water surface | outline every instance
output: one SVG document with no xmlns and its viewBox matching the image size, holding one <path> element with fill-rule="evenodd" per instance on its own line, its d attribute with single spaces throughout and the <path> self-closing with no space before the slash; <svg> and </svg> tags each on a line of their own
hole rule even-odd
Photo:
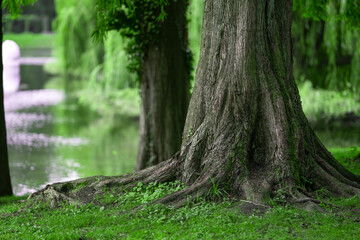
<svg viewBox="0 0 360 240">
<path fill-rule="evenodd" d="M 9 157 L 11 177 L 15 195 L 24 195 L 35 191 L 50 183 L 95 175 L 118 175 L 133 171 L 137 152 L 138 132 L 138 121 L 132 118 L 121 116 L 114 118 L 104 118 L 89 110 L 86 106 L 82 106 L 72 95 L 61 90 L 46 89 L 46 85 L 50 77 L 42 70 L 42 66 L 21 66 L 21 90 L 6 96 L 4 103 L 5 107 L 8 139 Z"/>
</svg>

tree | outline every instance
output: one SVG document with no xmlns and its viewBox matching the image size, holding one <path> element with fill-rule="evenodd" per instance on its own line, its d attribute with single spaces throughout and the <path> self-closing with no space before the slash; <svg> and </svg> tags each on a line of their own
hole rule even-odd
<svg viewBox="0 0 360 240">
<path fill-rule="evenodd" d="M 0 97 L 0 196 L 12 195 L 13 194 L 12 189 L 10 175 L 9 167 L 8 154 L 7 148 L 6 131 L 3 100 L 3 80 L 1 76 Z M 3 67 L 1 67 L 2 71 Z"/>
<path fill-rule="evenodd" d="M 186 20 L 185 16 L 186 8 L 185 1 L 171 1 L 166 9 L 168 16 L 160 28 L 157 42 L 150 43 L 140 68 L 140 83 L 142 104 L 141 104 L 140 127 L 140 138 L 138 155 L 136 169 L 140 170 L 168 159 L 180 149 L 182 137 L 181 138 L 186 116 L 189 100 L 189 87 L 190 64 L 188 59 L 187 44 Z"/>
<path fill-rule="evenodd" d="M 111 187 L 117 186 L 130 187 L 140 181 L 145 184 L 154 181 L 163 182 L 177 179 L 190 186 L 153 202 L 179 205 L 184 204 L 189 197 L 206 197 L 210 189 L 216 186 L 217 190 L 225 192 L 231 196 L 256 202 L 265 202 L 282 190 L 290 200 L 299 201 L 309 200 L 315 190 L 326 189 L 329 194 L 344 196 L 360 195 L 360 176 L 352 174 L 337 162 L 321 143 L 311 128 L 302 110 L 299 94 L 292 73 L 291 31 L 292 1 L 285 0 L 273 1 L 260 0 L 252 1 L 213 0 L 205 2 L 201 50 L 195 83 L 184 130 L 181 151 L 170 159 L 157 165 L 138 172 L 118 177 L 101 177 L 82 179 L 71 182 L 51 185 L 31 196 L 52 196 L 51 201 L 66 200 L 76 197 L 85 202 L 81 197 L 84 190 L 99 193 L 104 186 Z M 85 181 L 89 184 L 77 195 L 69 191 Z"/>
<path fill-rule="evenodd" d="M 7 145 L 6 126 L 5 121 L 4 104 L 3 99 L 4 101 L 3 93 L 4 95 L 3 88 L 3 76 L 2 71 L 3 73 L 2 54 L 2 47 L 1 50 L 1 70 L 0 93 L 0 196 L 11 195 L 12 195 L 12 191 L 10 175 L 8 157 Z M 3 42 L 3 34 L 1 30 L 1 42 Z M 2 25 L 2 10 L 1 12 L 1 27 Z"/>
<path fill-rule="evenodd" d="M 3 88 L 3 76 L 1 73 L 0 89 L 0 196 L 9 195 L 13 195 L 11 184 L 9 165 L 8 157 L 7 144 L 6 128 L 5 119 L 4 104 L 3 99 L 4 101 Z M 18 1 L 12 0 L 5 0 L 1 2 L 1 9 L 6 9 L 10 12 L 12 17 L 16 17 L 21 13 L 20 5 L 26 5 L 31 4 L 37 0 L 22 0 Z M 2 57 L 1 59 L 1 72 L 3 71 Z M 1 26 L 2 24 L 2 16 L 3 12 L 1 11 Z M 3 38 L 3 33 L 1 30 L 1 41 Z M 1 57 L 2 55 L 2 49 L 1 51 Z"/>
<path fill-rule="evenodd" d="M 344 1 L 316 1 L 321 4 L 318 8 L 322 9 L 322 14 L 316 14 L 320 17 L 313 19 L 314 13 L 311 13 L 312 9 L 301 5 L 301 1 L 296 1 L 293 19 L 292 35 L 294 39 L 294 75 L 296 80 L 310 80 L 315 88 L 321 88 L 337 90 L 347 90 L 356 93 L 359 88 L 360 80 L 360 71 L 358 67 L 360 60 L 359 36 L 359 23 L 350 20 L 359 18 L 350 15 L 353 12 L 359 14 L 360 9 L 360 5 L 358 1 L 350 0 Z"/>
<path fill-rule="evenodd" d="M 292 74 L 291 27 L 292 1 L 207 1 L 205 5 L 202 41 L 202 47 L 194 89 L 184 130 L 182 149 L 179 157 L 181 180 L 191 186 L 186 191 L 198 191 L 199 188 L 207 191 L 212 182 L 222 185 L 229 192 L 241 198 L 253 200 L 259 202 L 274 194 L 280 188 L 294 189 L 298 188 L 306 193 L 324 187 L 333 193 L 344 195 L 360 194 L 360 178 L 349 172 L 337 162 L 325 148 L 312 130 L 302 110 L 299 94 Z"/>
<path fill-rule="evenodd" d="M 65 75 L 67 89 L 74 78 L 85 80 L 89 82 L 91 78 L 92 72 L 96 70 L 104 61 L 104 44 L 96 43 L 89 37 L 95 29 L 95 21 L 93 21 L 96 15 L 95 0 L 85 0 L 81 1 L 71 0 L 55 0 L 56 18 L 53 25 L 56 32 L 56 56 L 59 63 L 61 74 Z"/>
<path fill-rule="evenodd" d="M 144 1 L 120 1 L 116 3 L 105 1 L 97 1 L 98 17 L 98 29 L 95 36 L 102 37 L 110 30 L 118 30 L 123 35 L 133 40 L 128 47 L 128 51 L 132 59 L 131 69 L 139 73 L 141 98 L 140 135 L 138 154 L 136 169 L 139 170 L 154 165 L 171 157 L 181 147 L 181 137 L 185 121 L 189 98 L 189 82 L 191 62 L 187 45 L 186 12 L 187 0 L 178 1 L 172 0 Z"/>
</svg>

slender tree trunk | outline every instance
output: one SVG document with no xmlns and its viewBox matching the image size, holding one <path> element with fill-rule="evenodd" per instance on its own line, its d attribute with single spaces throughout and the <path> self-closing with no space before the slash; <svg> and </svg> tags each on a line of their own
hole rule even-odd
<svg viewBox="0 0 360 240">
<path fill-rule="evenodd" d="M 2 47 L 1 50 L 1 70 L 0 93 L 0 196 L 11 195 L 12 195 L 12 190 L 10 176 L 9 165 L 8 160 L 7 141 L 6 132 L 5 117 L 3 99 L 4 99 L 3 92 L 3 76 L 2 71 L 3 73 L 2 54 Z M 3 34 L 1 30 L 1 44 L 3 39 Z M 1 27 L 2 25 L 2 11 L 1 13 Z"/>
<path fill-rule="evenodd" d="M 189 86 L 190 66 L 187 45 L 187 34 L 185 13 L 187 1 L 169 1 L 170 3 L 166 10 L 168 16 L 165 22 L 161 26 L 159 36 L 156 42 L 151 43 L 146 53 L 145 58 L 141 64 L 140 76 L 141 84 L 141 96 L 142 102 L 141 106 L 140 127 L 140 139 L 136 169 L 139 170 L 156 164 L 170 158 L 174 153 L 180 149 L 181 143 L 181 138 L 186 116 L 189 99 Z"/>
</svg>

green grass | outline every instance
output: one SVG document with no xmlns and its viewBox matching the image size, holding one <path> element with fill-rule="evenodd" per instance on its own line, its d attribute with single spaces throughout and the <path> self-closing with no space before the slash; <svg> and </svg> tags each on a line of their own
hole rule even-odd
<svg viewBox="0 0 360 240">
<path fill-rule="evenodd" d="M 360 152 L 360 147 L 350 147 L 346 148 L 330 148 L 329 150 L 335 158 L 336 159 L 344 166 L 352 172 L 358 175 L 360 175 L 360 161 L 358 160 L 354 160 L 355 156 L 357 156 Z"/>
<path fill-rule="evenodd" d="M 347 92 L 319 89 L 314 89 L 310 81 L 308 81 L 298 85 L 300 95 L 302 103 L 302 107 L 305 114 L 310 121 L 322 121 L 325 119 L 330 119 L 331 117 L 335 117 L 343 115 L 347 113 L 352 112 L 360 116 L 360 99 L 358 95 Z"/>
<path fill-rule="evenodd" d="M 53 48 L 54 46 L 54 39 L 55 35 L 53 34 L 40 34 L 26 33 L 22 33 L 20 34 L 4 34 L 3 37 L 3 41 L 8 40 L 12 40 L 14 41 L 19 45 L 20 49 L 29 48 Z"/>
<path fill-rule="evenodd" d="M 134 239 L 354 239 L 360 235 L 360 198 L 356 196 L 347 199 L 341 198 L 334 198 L 327 200 L 337 207 L 322 206 L 324 211 L 308 211 L 291 206 L 285 206 L 275 205 L 265 213 L 242 214 L 239 210 L 238 204 L 226 200 L 216 203 L 198 199 L 195 204 L 192 200 L 184 207 L 176 209 L 162 205 L 148 205 L 136 213 L 129 211 L 137 206 L 169 194 L 186 187 L 178 182 L 159 184 L 153 183 L 146 186 L 140 183 L 135 187 L 124 194 L 117 194 L 124 191 L 120 189 L 115 190 L 97 198 L 94 203 L 81 207 L 65 205 L 56 209 L 50 209 L 47 204 L 39 204 L 28 207 L 17 201 L 25 199 L 25 197 L 0 197 L 0 239 L 117 239 L 121 238 Z M 360 168 L 360 162 L 350 162 L 360 148 L 338 149 L 334 148 L 330 151 L 352 171 L 358 173 Z"/>
<path fill-rule="evenodd" d="M 217 203 L 201 202 L 193 207 L 187 206 L 176 210 L 160 205 L 148 206 L 136 214 L 126 212 L 128 205 L 114 207 L 86 206 L 82 207 L 68 206 L 53 210 L 44 205 L 40 205 L 22 210 L 23 205 L 8 200 L 6 204 L 1 207 L 0 216 L 1 223 L 0 228 L 0 239 L 117 239 L 123 237 L 130 239 L 300 239 L 352 239 L 360 234 L 359 221 L 360 213 L 355 214 L 347 209 L 360 208 L 360 200 L 357 196 L 349 199 L 333 199 L 335 203 L 344 207 L 339 212 L 329 208 L 326 213 L 316 212 L 310 212 L 292 207 L 282 207 L 278 206 L 271 209 L 263 215 L 257 214 L 246 215 L 242 214 L 228 202 Z"/>
</svg>

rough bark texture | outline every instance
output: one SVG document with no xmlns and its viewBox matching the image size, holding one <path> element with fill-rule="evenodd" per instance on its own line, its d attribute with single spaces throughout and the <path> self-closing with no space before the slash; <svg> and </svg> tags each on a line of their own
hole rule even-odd
<svg viewBox="0 0 360 240">
<path fill-rule="evenodd" d="M 138 181 L 148 182 L 154 180 L 161 182 L 177 179 L 187 184 L 189 187 L 153 202 L 181 205 L 190 197 L 208 196 L 210 191 L 221 191 L 239 199 L 245 199 L 257 203 L 265 203 L 281 189 L 287 192 L 287 196 L 293 203 L 310 201 L 317 202 L 311 197 L 313 191 L 325 188 L 329 194 L 343 196 L 360 195 L 360 177 L 349 172 L 336 161 L 321 143 L 310 127 L 302 109 L 298 91 L 292 74 L 291 27 L 292 1 L 286 0 L 274 1 L 270 0 L 206 0 L 205 5 L 201 52 L 194 89 L 184 130 L 181 151 L 170 159 L 151 168 L 131 174 L 102 181 L 102 186 L 131 186 Z"/>
<path fill-rule="evenodd" d="M 165 22 L 161 24 L 159 38 L 156 42 L 151 43 L 145 55 L 145 58 L 141 64 L 140 75 L 141 96 L 142 102 L 141 106 L 140 127 L 140 139 L 136 169 L 139 170 L 151 166 L 168 159 L 180 149 L 181 143 L 181 138 L 186 116 L 189 100 L 189 86 L 190 66 L 187 47 L 187 34 L 185 13 L 187 1 L 169 1 L 170 3 L 166 10 L 168 16 Z"/>
<path fill-rule="evenodd" d="M 334 193 L 344 195 L 359 194 L 360 178 L 347 171 L 339 164 L 334 159 L 321 143 L 310 127 L 302 109 L 299 95 L 292 73 L 291 27 L 292 1 L 287 0 L 277 1 L 266 0 L 248 1 L 233 1 L 213 0 L 205 2 L 202 42 L 200 57 L 194 89 L 184 130 L 183 141 L 180 158 L 182 158 L 181 180 L 188 184 L 207 184 L 211 179 L 223 187 L 230 193 L 244 199 L 260 202 L 270 197 L 276 189 L 301 187 L 308 190 L 318 189 L 324 187 Z"/>
<path fill-rule="evenodd" d="M 10 176 L 8 158 L 7 144 L 6 133 L 5 117 L 3 101 L 4 97 L 3 94 L 3 78 L 2 71 L 3 73 L 2 54 L 2 47 L 1 49 L 1 70 L 0 93 L 0 196 L 8 195 L 12 195 L 12 190 Z M 2 31 L 1 34 L 1 41 L 2 43 L 3 36 Z M 1 14 L 1 20 L 2 18 L 2 12 Z M 2 19 L 1 21 L 0 20 L 2 26 Z"/>
</svg>

